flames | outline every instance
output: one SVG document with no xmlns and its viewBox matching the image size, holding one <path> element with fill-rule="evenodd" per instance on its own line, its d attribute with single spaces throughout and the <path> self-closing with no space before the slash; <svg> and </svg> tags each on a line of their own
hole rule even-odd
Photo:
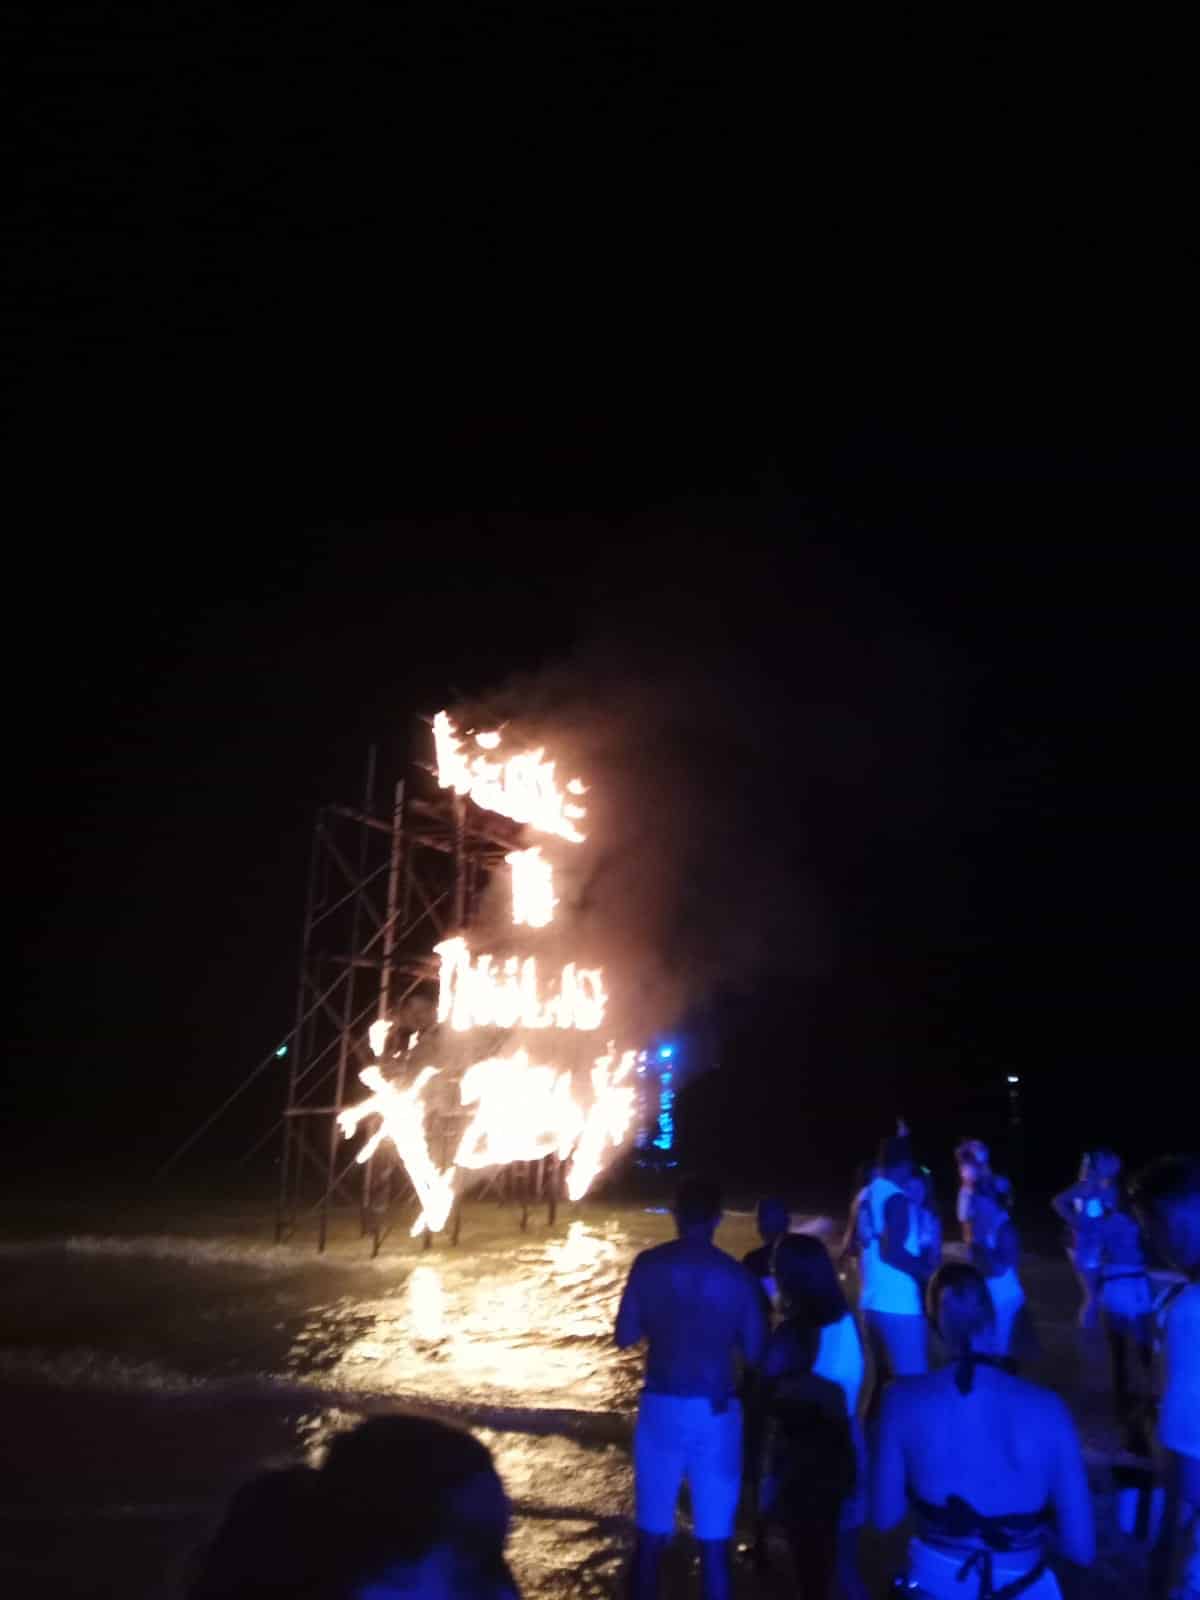
<svg viewBox="0 0 1200 1600">
<path fill-rule="evenodd" d="M 426 1132 L 426 1110 L 423 1100 L 425 1087 L 437 1074 L 437 1068 L 423 1067 L 411 1085 L 403 1089 L 388 1081 L 374 1064 L 360 1072 L 360 1079 L 373 1093 L 369 1099 L 340 1113 L 337 1119 L 345 1137 L 350 1137 L 365 1116 L 378 1115 L 380 1124 L 355 1157 L 360 1164 L 368 1161 L 384 1138 L 391 1138 L 406 1168 L 422 1209 L 411 1231 L 414 1236 L 427 1227 L 435 1233 L 445 1225 L 454 1201 L 453 1169 L 441 1173 L 429 1153 Z"/>
<path fill-rule="evenodd" d="M 628 1050 L 618 1060 L 611 1049 L 596 1060 L 591 1072 L 592 1102 L 586 1109 L 574 1094 L 571 1073 L 531 1062 L 525 1050 L 476 1062 L 465 1071 L 459 1087 L 461 1104 L 475 1108 L 450 1167 L 440 1171 L 427 1148 L 425 1090 L 439 1072 L 434 1066 L 423 1066 L 409 1086 L 401 1089 L 385 1078 L 377 1065 L 368 1066 L 359 1075 L 371 1093 L 370 1099 L 340 1113 L 337 1121 L 348 1138 L 366 1116 L 378 1116 L 379 1124 L 357 1155 L 359 1164 L 368 1161 L 385 1138 L 392 1139 L 413 1183 L 422 1209 L 411 1229 L 414 1237 L 426 1228 L 435 1233 L 444 1226 L 454 1202 L 457 1172 L 538 1159 L 553 1154 L 570 1163 L 566 1185 L 571 1201 L 584 1197 L 610 1149 L 620 1147 L 635 1115 L 635 1091 L 631 1081 L 636 1053 Z"/>
<path fill-rule="evenodd" d="M 439 785 L 473 800 L 478 806 L 577 844 L 586 838 L 575 825 L 587 815 L 576 799 L 586 792 L 579 779 L 569 780 L 564 791 L 558 788 L 554 763 L 545 761 L 542 748 L 520 752 L 504 760 L 493 760 L 480 753 L 469 753 L 446 712 L 437 713 L 433 725 Z M 495 750 L 503 738 L 498 731 L 475 733 L 474 742 L 483 750 Z"/>
<path fill-rule="evenodd" d="M 371 1097 L 338 1115 L 340 1128 L 350 1138 L 365 1118 L 378 1117 L 378 1124 L 356 1158 L 368 1161 L 384 1139 L 391 1139 L 411 1178 L 421 1209 L 411 1232 L 440 1231 L 453 1208 L 459 1174 L 552 1156 L 567 1164 L 566 1189 L 570 1200 L 581 1200 L 610 1155 L 626 1139 L 635 1117 L 634 1051 L 617 1054 L 612 1043 L 594 1061 L 586 1080 L 559 1066 L 534 1059 L 544 1052 L 534 1043 L 472 1061 L 457 1082 L 458 1103 L 471 1112 L 450 1166 L 440 1170 L 429 1149 L 427 1092 L 441 1070 L 426 1064 L 405 1087 L 389 1080 L 375 1063 L 359 1074 Z M 535 954 L 502 956 L 474 952 L 459 934 L 434 947 L 439 960 L 438 1022 L 461 1034 L 477 1029 L 533 1032 L 545 1045 L 557 1030 L 595 1032 L 605 1025 L 608 1006 L 603 971 L 568 963 L 551 973 Z M 578 800 L 587 792 L 578 777 L 559 787 L 555 766 L 540 748 L 496 757 L 503 735 L 494 729 L 461 735 L 445 711 L 433 723 L 438 783 L 480 806 L 573 846 L 585 841 L 577 825 L 587 814 Z M 552 863 L 539 845 L 508 852 L 513 925 L 539 931 L 552 924 L 556 904 Z M 373 1056 L 382 1057 L 391 1025 L 381 1017 L 367 1030 Z"/>
<path fill-rule="evenodd" d="M 512 884 L 512 919 L 514 924 L 540 928 L 550 925 L 557 900 L 553 890 L 553 871 L 550 863 L 543 857 L 541 847 L 535 846 L 524 850 L 510 853 L 505 856 L 505 862 L 510 867 Z"/>
<path fill-rule="evenodd" d="M 457 936 L 434 947 L 440 960 L 438 1018 L 460 1033 L 479 1027 L 544 1029 L 549 1027 L 593 1031 L 603 1026 L 607 999 L 601 969 L 580 969 L 570 962 L 561 969 L 557 982 L 542 983 L 536 957 L 498 959 L 489 954 L 472 955 L 464 939 Z"/>
</svg>

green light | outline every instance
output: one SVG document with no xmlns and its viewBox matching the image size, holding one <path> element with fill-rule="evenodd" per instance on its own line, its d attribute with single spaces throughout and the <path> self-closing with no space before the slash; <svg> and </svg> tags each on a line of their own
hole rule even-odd
<svg viewBox="0 0 1200 1600">
<path fill-rule="evenodd" d="M 285 1043 L 276 1050 L 275 1054 L 277 1058 L 281 1058 L 287 1055 L 288 1045 Z"/>
</svg>

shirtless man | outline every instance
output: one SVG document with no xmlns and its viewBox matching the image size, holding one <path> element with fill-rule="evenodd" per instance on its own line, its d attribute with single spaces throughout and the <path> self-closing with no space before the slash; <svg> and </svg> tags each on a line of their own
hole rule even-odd
<svg viewBox="0 0 1200 1600">
<path fill-rule="evenodd" d="M 742 1482 L 742 1408 L 737 1396 L 739 1359 L 753 1368 L 761 1361 L 767 1334 L 761 1290 L 749 1271 L 712 1243 L 723 1209 L 718 1185 L 697 1179 L 681 1183 L 674 1208 L 679 1239 L 640 1253 L 633 1263 L 618 1312 L 614 1339 L 622 1350 L 645 1340 L 648 1345 L 645 1377 L 634 1441 L 637 1538 L 630 1584 L 632 1600 L 651 1600 L 658 1593 L 661 1556 L 675 1528 L 676 1506 L 681 1485 L 687 1479 L 701 1555 L 703 1592 L 707 1600 L 727 1600 L 732 1593 L 731 1543 Z"/>
<path fill-rule="evenodd" d="M 1200 1155 L 1166 1158 L 1139 1176 L 1134 1203 L 1153 1244 L 1186 1281 L 1171 1297 L 1165 1309 L 1164 1389 L 1159 1413 L 1158 1434 L 1167 1462 L 1167 1512 L 1163 1520 L 1163 1536 L 1153 1558 L 1151 1595 L 1158 1600 L 1170 1593 L 1182 1600 L 1197 1600 L 1200 1595 Z M 1177 1571 L 1171 1587 L 1171 1568 Z"/>
</svg>

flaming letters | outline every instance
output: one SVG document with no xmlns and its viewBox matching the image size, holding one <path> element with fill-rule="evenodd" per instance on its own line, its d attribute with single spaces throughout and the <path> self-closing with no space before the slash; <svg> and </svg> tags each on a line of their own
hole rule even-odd
<svg viewBox="0 0 1200 1600">
<path fill-rule="evenodd" d="M 404 1088 L 386 1078 L 377 1064 L 359 1074 L 371 1097 L 339 1115 L 339 1126 L 349 1138 L 367 1116 L 380 1120 L 356 1159 L 365 1163 L 386 1137 L 393 1142 L 411 1178 L 422 1208 L 411 1232 L 440 1231 L 453 1208 L 458 1173 L 552 1156 L 569 1163 L 566 1185 L 570 1200 L 583 1198 L 611 1150 L 623 1142 L 634 1119 L 633 1051 L 617 1057 L 611 1042 L 589 1071 L 590 1095 L 580 1096 L 572 1072 L 532 1060 L 525 1046 L 472 1062 L 457 1083 L 460 1104 L 473 1110 L 449 1168 L 440 1170 L 430 1153 L 426 1129 L 426 1091 L 440 1069 L 424 1065 Z M 602 971 L 566 963 L 555 976 L 542 973 L 537 955 L 499 957 L 471 951 L 464 937 L 455 935 L 434 947 L 439 960 L 438 1021 L 458 1034 L 476 1029 L 529 1030 L 548 1042 L 551 1030 L 597 1031 L 605 1024 L 608 1001 Z M 445 711 L 433 723 L 439 785 L 471 799 L 475 804 L 576 846 L 585 839 L 576 825 L 587 814 L 578 801 L 587 791 L 576 777 L 561 789 L 542 749 L 523 751 L 504 759 L 489 756 L 503 743 L 499 730 L 460 735 Z M 539 845 L 508 852 L 513 925 L 539 930 L 552 924 L 556 904 L 552 865 Z M 373 1056 L 382 1057 L 392 1024 L 381 1018 L 367 1030 Z"/>
</svg>

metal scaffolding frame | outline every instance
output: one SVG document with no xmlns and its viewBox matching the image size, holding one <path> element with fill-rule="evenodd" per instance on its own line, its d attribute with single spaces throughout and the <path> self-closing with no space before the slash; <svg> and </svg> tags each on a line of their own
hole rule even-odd
<svg viewBox="0 0 1200 1600">
<path fill-rule="evenodd" d="M 520 842 L 519 828 L 437 787 L 431 764 L 417 761 L 394 787 L 390 819 L 376 815 L 376 753 L 370 751 L 361 808 L 329 803 L 317 812 L 312 840 L 282 1134 L 275 1236 L 278 1243 L 292 1236 L 304 1221 L 316 1218 L 318 1250 L 325 1250 L 335 1207 L 357 1209 L 362 1236 L 371 1238 L 373 1255 L 415 1197 L 398 1156 L 388 1140 L 362 1166 L 339 1132 L 338 1114 L 362 1098 L 357 1073 L 372 1060 L 367 1031 L 373 1020 L 396 1022 L 411 1002 L 436 1005 L 438 965 L 432 949 L 439 941 L 469 928 L 490 874 Z M 521 1227 L 526 1228 L 532 1207 L 544 1201 L 551 1224 L 556 1218 L 561 1176 L 556 1156 L 499 1169 L 482 1176 L 474 1191 L 520 1207 Z M 433 1116 L 430 1144 L 443 1167 L 449 1161 L 464 1119 L 443 1113 Z M 447 1225 L 455 1244 L 461 1229 L 461 1193 Z"/>
</svg>

